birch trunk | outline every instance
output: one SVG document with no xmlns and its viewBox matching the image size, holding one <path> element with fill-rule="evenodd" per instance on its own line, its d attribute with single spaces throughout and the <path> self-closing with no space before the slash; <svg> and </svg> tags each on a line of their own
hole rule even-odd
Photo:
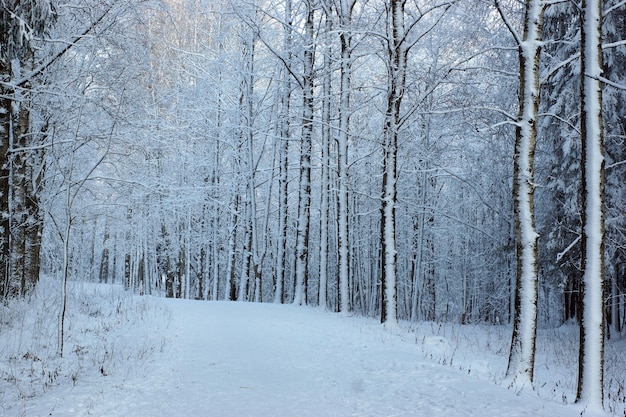
<svg viewBox="0 0 626 417">
<path fill-rule="evenodd" d="M 29 80 L 13 87 L 12 82 L 23 78 L 30 70 L 36 48 L 32 43 L 37 41 L 48 25 L 52 10 L 47 1 L 2 1 L 0 9 L 0 78 L 3 82 L 0 86 L 0 297 L 6 297 L 10 295 L 24 295 L 36 286 L 39 276 L 39 259 L 41 240 L 41 219 L 38 196 L 35 184 L 41 176 L 34 171 L 44 169 L 35 165 L 43 161 L 42 150 L 23 151 L 19 149 L 28 147 L 39 136 L 31 135 L 30 116 L 30 90 L 35 80 Z M 17 200 L 11 201 L 14 195 Z M 20 217 L 13 221 L 14 216 Z"/>
<path fill-rule="evenodd" d="M 539 95 L 539 70 L 540 46 L 544 4 L 541 0 L 527 0 L 523 39 L 516 38 L 518 42 L 520 73 L 519 114 L 517 123 L 514 159 L 514 181 L 513 188 L 515 229 L 517 257 L 516 288 L 514 306 L 514 327 L 506 376 L 511 384 L 521 388 L 527 385 L 532 387 L 535 355 L 537 315 L 537 245 L 538 235 L 535 228 L 534 201 L 534 156 L 536 144 Z"/>
<path fill-rule="evenodd" d="M 309 245 L 311 189 L 311 162 L 314 101 L 313 81 L 314 73 L 314 55 L 315 51 L 314 40 L 314 12 L 312 0 L 306 0 L 305 40 L 304 61 L 304 73 L 302 81 L 303 97 L 302 135 L 301 139 L 298 218 L 296 241 L 296 255 L 294 300 L 293 304 L 298 305 L 307 304 L 307 276 Z"/>
<path fill-rule="evenodd" d="M 330 144 L 332 132 L 331 127 L 331 96 L 332 88 L 331 83 L 332 65 L 331 58 L 332 50 L 329 42 L 324 55 L 324 71 L 326 72 L 323 83 L 322 128 L 322 146 L 321 192 L 320 213 L 320 240 L 319 263 L 319 281 L 318 306 L 325 311 L 328 308 L 327 303 L 328 265 L 329 239 L 328 235 L 329 227 L 329 201 L 330 187 L 329 183 L 330 169 Z M 326 33 L 332 33 L 332 17 L 329 12 L 326 18 Z"/>
<path fill-rule="evenodd" d="M 0 83 L 0 240 L 0 265 L 1 287 L 0 294 L 4 299 L 13 292 L 11 288 L 12 284 L 9 273 L 10 247 L 10 218 L 9 203 L 10 177 L 8 157 L 8 152 L 10 147 L 9 140 L 11 129 L 11 112 L 12 102 L 9 98 L 10 90 Z M 7 63 L 0 59 L 0 76 L 11 73 Z M 5 44 L 5 39 L 0 39 L 1 44 Z M 0 36 L 5 35 L 0 32 Z"/>
<path fill-rule="evenodd" d="M 397 200 L 397 167 L 398 135 L 401 104 L 404 93 L 406 78 L 406 59 L 408 51 L 406 45 L 404 22 L 404 8 L 405 2 L 401 0 L 391 0 L 389 8 L 390 18 L 387 58 L 388 62 L 388 77 L 387 106 L 384 129 L 383 156 L 382 202 L 381 209 L 382 269 L 382 284 L 381 323 L 393 327 L 397 325 L 397 294 L 396 271 L 397 254 L 396 241 L 396 220 L 395 216 Z"/>
<path fill-rule="evenodd" d="M 242 252 L 242 259 L 241 272 L 239 284 L 239 289 L 237 301 L 248 301 L 248 291 L 250 279 L 250 274 L 252 259 L 252 239 L 250 215 L 251 207 L 250 201 L 245 201 L 245 211 L 247 216 L 246 227 L 243 247 Z"/>
<path fill-rule="evenodd" d="M 190 210 L 185 217 L 187 217 L 185 226 L 184 231 L 185 231 L 184 238 L 184 254 L 185 262 L 184 266 L 185 270 L 184 277 L 185 277 L 184 286 L 184 298 L 187 299 L 193 298 L 191 296 L 191 261 L 192 263 L 191 254 L 191 217 L 192 215 Z M 194 298 L 198 295 L 195 293 Z"/>
<path fill-rule="evenodd" d="M 196 297 L 200 300 L 207 300 L 208 296 L 209 267 L 209 258 L 207 255 L 207 249 L 205 245 L 201 245 L 198 263 L 198 267 L 199 271 L 197 275 L 198 277 L 198 289 Z M 204 232 L 205 226 L 203 225 L 201 230 Z M 203 237 L 205 234 L 203 232 Z"/>
<path fill-rule="evenodd" d="M 289 132 L 288 118 L 289 114 L 289 103 L 290 99 L 287 86 L 281 99 L 283 111 L 281 125 L 281 132 L 279 154 L 279 186 L 277 248 L 275 274 L 276 272 L 276 279 L 274 299 L 275 303 L 283 303 L 284 299 L 285 266 L 286 262 L 287 225 L 288 187 L 288 154 Z"/>
<path fill-rule="evenodd" d="M 100 265 L 99 276 L 99 283 L 108 283 L 109 273 L 109 256 L 110 258 L 109 249 L 109 231 L 105 228 L 103 243 L 103 247 Z"/>
<path fill-rule="evenodd" d="M 579 377 L 576 402 L 584 404 L 587 408 L 603 410 L 604 320 L 603 305 L 604 257 L 604 159 L 601 76 L 602 72 L 601 28 L 602 20 L 602 3 L 598 0 L 582 0 L 583 17 L 581 27 L 581 120 L 582 154 L 581 166 L 582 176 L 582 220 L 583 230 L 581 242 L 582 256 L 581 267 L 583 274 L 581 285 L 582 298 L 582 317 L 580 325 Z"/>
<path fill-rule="evenodd" d="M 287 229 L 288 183 L 288 149 L 290 133 L 289 128 L 290 107 L 291 95 L 291 79 L 286 68 L 282 72 L 282 86 L 280 94 L 281 112 L 280 129 L 279 164 L 278 230 L 277 237 L 276 272 L 276 279 L 274 303 L 283 303 L 284 299 L 284 286 L 285 276 Z M 287 66 L 291 63 L 291 30 L 292 25 L 291 8 L 291 0 L 285 0 L 284 22 L 285 22 L 283 43 L 283 47 L 286 52 Z"/>
<path fill-rule="evenodd" d="M 246 228 L 243 252 L 244 254 L 238 300 L 245 301 L 251 298 L 248 293 L 251 283 L 255 285 L 258 268 L 257 229 L 257 221 L 256 214 L 257 210 L 256 195 L 254 148 L 253 144 L 254 138 L 253 130 L 254 120 L 253 110 L 254 74 L 255 35 L 250 33 L 244 48 L 244 76 L 242 85 L 241 108 L 245 123 L 242 134 L 244 141 L 240 149 L 245 150 L 245 165 L 247 169 L 245 173 L 247 194 L 245 207 L 246 219 Z"/>
<path fill-rule="evenodd" d="M 38 204 L 32 177 L 33 165 L 41 151 L 24 151 L 31 144 L 30 135 L 30 113 L 27 102 L 29 101 L 27 90 L 17 89 L 12 91 L 7 88 L 9 96 L 8 127 L 5 138 L 8 145 L 5 152 L 6 161 L 1 161 L 8 167 L 6 203 L 7 245 L 7 269 L 5 270 L 8 287 L 8 293 L 14 296 L 24 296 L 35 286 L 39 275 L 38 265 L 29 265 L 30 251 L 33 247 L 29 242 L 33 237 L 37 245 L 37 236 L 32 234 L 31 228 L 37 229 L 39 225 L 32 223 L 38 217 L 33 209 L 38 210 Z M 11 77 L 20 79 L 22 73 L 21 63 L 15 60 L 10 65 Z M 30 61 L 32 57 L 32 52 L 27 50 L 21 58 Z"/>
<path fill-rule="evenodd" d="M 338 140 L 338 249 L 339 275 L 339 290 L 340 296 L 339 311 L 345 313 L 350 311 L 349 274 L 349 252 L 348 229 L 348 150 L 351 74 L 351 56 L 352 50 L 350 28 L 352 11 L 356 2 L 352 0 L 341 0 L 340 5 L 340 16 L 341 28 L 340 32 L 341 58 L 340 101 L 340 108 Z"/>
<path fill-rule="evenodd" d="M 211 242 L 211 273 L 212 279 L 211 300 L 215 301 L 219 299 L 220 247 L 220 216 L 223 211 L 220 206 L 220 165 L 222 138 L 222 131 L 224 123 L 224 94 L 220 88 L 217 95 L 217 109 L 215 115 L 215 137 L 213 153 L 213 164 L 211 173 L 212 197 L 211 210 Z M 217 39 L 218 44 L 217 47 L 220 55 L 224 54 L 225 48 L 222 36 Z M 221 15 L 217 22 L 220 34 L 224 30 L 222 17 Z M 218 73 L 218 81 L 221 85 L 223 81 L 223 73 L 221 68 Z M 226 287 L 225 293 L 229 292 L 229 287 Z"/>
<path fill-rule="evenodd" d="M 235 248 L 236 242 L 237 226 L 239 215 L 239 197 L 236 193 L 233 197 L 232 208 L 229 230 L 227 264 L 226 281 L 224 299 L 226 301 L 236 300 L 235 271 Z"/>
<path fill-rule="evenodd" d="M 215 301 L 219 299 L 219 248 L 218 244 L 219 238 L 219 229 L 220 228 L 216 227 L 213 232 L 212 255 L 212 260 L 211 264 L 212 270 L 211 274 L 212 276 L 212 289 L 211 300 Z M 214 224 L 218 224 L 216 219 Z"/>
</svg>

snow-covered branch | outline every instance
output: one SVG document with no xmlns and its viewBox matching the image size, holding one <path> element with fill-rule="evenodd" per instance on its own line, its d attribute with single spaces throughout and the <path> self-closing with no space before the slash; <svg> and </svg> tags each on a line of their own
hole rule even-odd
<svg viewBox="0 0 626 417">
<path fill-rule="evenodd" d="M 71 41 L 67 42 L 66 46 L 52 55 L 27 75 L 17 80 L 15 80 L 11 83 L 15 86 L 23 87 L 26 83 L 31 81 L 36 77 L 41 74 L 72 48 L 75 44 L 88 35 L 102 22 L 112 9 L 111 5 L 105 11 L 79 35 L 73 38 Z"/>
<path fill-rule="evenodd" d="M 508 17 L 508 16 L 502 7 L 499 0 L 494 0 L 495 5 L 497 10 L 501 17 L 505 25 L 513 37 L 517 45 L 521 45 L 523 41 L 521 37 Z"/>
<path fill-rule="evenodd" d="M 556 263 L 560 262 L 563 257 L 580 241 L 582 235 L 578 235 L 575 240 L 568 245 L 563 251 L 558 253 L 556 257 Z"/>
<path fill-rule="evenodd" d="M 613 5 L 607 9 L 603 11 L 602 16 L 605 17 L 614 11 L 619 9 L 625 5 L 626 5 L 626 1 L 624 0 L 622 0 Z"/>
<path fill-rule="evenodd" d="M 549 69 L 546 73 L 542 75 L 540 82 L 542 84 L 546 82 L 560 69 L 580 59 L 580 53 L 578 52 L 571 55 L 566 60 L 562 61 L 553 67 Z"/>
<path fill-rule="evenodd" d="M 600 76 L 596 79 L 604 84 L 619 90 L 623 90 L 626 91 L 626 85 L 614 82 L 604 77 Z"/>
<path fill-rule="evenodd" d="M 573 124 L 569 121 L 558 115 L 554 113 L 542 113 L 537 116 L 542 117 L 550 117 L 555 119 L 565 124 L 571 128 L 573 130 L 579 134 L 580 134 L 580 130 L 578 126 Z"/>
<path fill-rule="evenodd" d="M 626 160 L 622 160 L 605 166 L 605 169 L 611 169 L 622 165 L 626 165 Z"/>
</svg>

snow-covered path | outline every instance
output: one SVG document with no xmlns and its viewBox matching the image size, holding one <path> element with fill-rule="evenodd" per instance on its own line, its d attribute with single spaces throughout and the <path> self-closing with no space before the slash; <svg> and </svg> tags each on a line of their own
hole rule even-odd
<svg viewBox="0 0 626 417">
<path fill-rule="evenodd" d="M 355 317 L 344 317 L 311 309 L 265 304 L 165 300 L 172 313 L 171 321 L 162 329 L 171 340 L 164 353 L 156 353 L 144 366 L 139 376 L 130 371 L 127 375 L 101 377 L 90 384 L 90 393 L 83 388 L 63 390 L 45 396 L 37 404 L 37 411 L 46 409 L 53 416 L 232 416 L 279 417 L 367 416 L 490 417 L 511 416 L 554 417 L 571 415 L 573 409 L 528 393 L 520 395 L 454 367 L 439 365 L 427 359 L 415 341 L 392 334 L 371 320 Z"/>
</svg>

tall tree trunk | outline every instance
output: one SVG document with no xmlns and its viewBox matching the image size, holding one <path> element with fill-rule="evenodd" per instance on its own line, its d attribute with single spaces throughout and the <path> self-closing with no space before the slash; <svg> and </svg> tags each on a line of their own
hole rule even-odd
<svg viewBox="0 0 626 417">
<path fill-rule="evenodd" d="M 307 281 L 309 246 L 310 220 L 311 185 L 311 160 L 314 105 L 314 92 L 313 88 L 315 47 L 314 42 L 314 17 L 313 0 L 305 0 L 306 10 L 304 64 L 302 83 L 303 102 L 302 131 L 300 157 L 299 198 L 297 231 L 296 240 L 296 258 L 294 299 L 293 304 L 299 305 L 307 304 Z"/>
<path fill-rule="evenodd" d="M 399 125 L 401 104 L 406 82 L 406 62 L 408 50 L 406 44 L 404 22 L 405 14 L 404 7 L 406 3 L 402 0 L 391 0 L 389 7 L 390 20 L 387 44 L 388 76 L 387 106 L 383 136 L 383 165 L 381 219 L 382 263 L 382 285 L 381 322 L 392 327 L 397 325 L 397 297 L 396 268 L 397 258 L 396 235 L 397 173 L 397 161 Z"/>
<path fill-rule="evenodd" d="M 212 259 L 211 263 L 212 271 L 211 273 L 212 277 L 212 291 L 211 298 L 214 302 L 219 299 L 219 245 L 219 229 L 217 226 L 212 233 L 213 238 L 212 247 Z M 218 227 L 218 222 L 217 217 L 214 217 L 214 222 Z"/>
<path fill-rule="evenodd" d="M 186 220 L 183 228 L 184 234 L 182 239 L 184 246 L 184 286 L 183 288 L 184 294 L 183 298 L 188 299 L 192 298 L 191 295 L 191 262 L 192 264 L 191 253 L 191 211 L 190 209 L 186 216 Z"/>
<path fill-rule="evenodd" d="M 349 266 L 348 216 L 348 147 L 350 106 L 352 58 L 352 51 L 350 27 L 352 18 L 352 11 L 356 2 L 355 0 L 341 0 L 339 4 L 339 18 L 341 25 L 340 36 L 341 54 L 340 103 L 339 110 L 338 155 L 338 259 L 339 266 L 339 310 L 344 313 L 350 311 Z"/>
<path fill-rule="evenodd" d="M 287 96 L 281 99 L 282 105 L 281 135 L 280 140 L 278 161 L 279 167 L 278 217 L 276 265 L 275 269 L 276 279 L 274 301 L 276 303 L 284 303 L 284 292 L 287 240 L 287 231 L 288 219 L 287 215 L 288 199 L 288 160 L 289 126 L 288 122 L 289 112 L 289 93 L 284 92 L 282 94 Z"/>
<path fill-rule="evenodd" d="M 0 78 L 3 82 L 0 86 L 0 297 L 11 295 L 25 294 L 35 287 L 39 277 L 41 234 L 41 215 L 39 209 L 38 183 L 43 171 L 43 150 L 27 149 L 39 136 L 30 134 L 30 91 L 32 80 L 13 87 L 11 81 L 23 79 L 31 69 L 35 48 L 32 43 L 39 38 L 49 25 L 53 9 L 47 0 L 7 0 L 0 7 Z M 13 221 L 14 216 L 19 217 L 18 221 Z M 17 200 L 11 201 L 13 195 Z"/>
<path fill-rule="evenodd" d="M 19 291 L 19 287 L 12 278 L 11 255 L 12 251 L 11 244 L 11 219 L 13 215 L 11 205 L 11 191 L 12 165 L 10 152 L 14 138 L 14 109 L 21 106 L 12 99 L 14 91 L 9 84 L 1 83 L 0 88 L 0 286 L 0 295 L 4 298 L 17 295 Z M 14 25 L 15 18 L 8 6 L 3 4 L 0 8 L 0 80 L 9 81 L 13 78 L 13 62 L 16 57 L 16 52 L 13 47 Z"/>
<path fill-rule="evenodd" d="M 198 264 L 199 268 L 198 279 L 198 290 L 196 295 L 196 299 L 201 300 L 206 300 L 208 297 L 208 286 L 207 286 L 209 274 L 209 260 L 207 254 L 207 250 L 206 246 L 202 244 L 200 247 L 200 251 Z M 201 228 L 204 229 L 204 226 Z"/>
<path fill-rule="evenodd" d="M 110 254 L 109 243 L 109 234 L 108 227 L 105 227 L 103 239 L 103 246 L 101 260 L 100 264 L 99 279 L 98 281 L 101 283 L 108 283 L 110 270 L 109 269 Z"/>
<path fill-rule="evenodd" d="M 10 193 L 9 146 L 9 137 L 11 130 L 11 110 L 12 102 L 9 98 L 10 92 L 3 84 L 0 84 L 0 267 L 1 287 L 0 294 L 4 299 L 13 292 L 9 270 L 10 250 L 10 221 L 9 198 Z M 10 73 L 9 65 L 0 58 L 0 76 Z M 0 39 L 0 45 L 6 44 L 5 39 Z M 5 35 L 0 32 L 0 36 Z"/>
<path fill-rule="evenodd" d="M 256 196 L 254 149 L 253 120 L 254 68 L 255 34 L 249 33 L 244 45 L 244 72 L 241 87 L 240 110 L 245 124 L 241 126 L 242 132 L 242 143 L 239 149 L 245 152 L 245 166 L 247 170 L 244 174 L 246 181 L 246 191 L 245 212 L 246 216 L 244 245 L 243 250 L 243 260 L 238 301 L 249 300 L 248 291 L 250 284 L 254 284 L 255 273 L 258 269 L 257 264 L 258 260 L 257 239 Z"/>
<path fill-rule="evenodd" d="M 238 301 L 248 301 L 248 291 L 250 283 L 252 266 L 252 248 L 253 242 L 250 217 L 251 205 L 249 200 L 245 202 L 245 212 L 247 219 L 245 229 L 244 241 L 242 251 L 242 259 L 241 272 L 239 284 Z"/>
<path fill-rule="evenodd" d="M 212 188 L 211 195 L 213 201 L 211 205 L 212 210 L 211 217 L 211 265 L 212 285 L 211 298 L 214 302 L 219 299 L 219 273 L 220 269 L 219 265 L 220 241 L 220 214 L 223 212 L 220 206 L 219 199 L 220 195 L 219 191 L 220 185 L 220 150 L 222 138 L 222 131 L 224 116 L 224 98 L 222 92 L 220 91 L 217 98 L 218 102 L 217 107 L 215 124 L 216 128 L 213 155 L 213 163 L 211 175 L 211 182 Z M 220 36 L 218 49 L 222 54 L 224 50 L 224 44 Z M 221 69 L 218 75 L 218 79 L 221 84 L 222 78 L 222 73 Z M 222 23 L 221 16 L 217 23 L 221 29 Z M 229 292 L 228 285 L 225 292 Z"/>
<path fill-rule="evenodd" d="M 233 197 L 233 201 L 231 209 L 231 216 L 228 234 L 228 245 L 227 266 L 225 292 L 224 299 L 227 301 L 236 300 L 235 267 L 235 250 L 236 242 L 237 226 L 239 215 L 239 195 L 235 194 Z"/>
<path fill-rule="evenodd" d="M 583 17 L 581 27 L 581 120 L 582 154 L 581 166 L 582 178 L 582 220 L 583 230 L 581 242 L 582 258 L 581 267 L 583 274 L 581 285 L 582 299 L 582 319 L 580 323 L 580 343 L 578 389 L 576 401 L 594 409 L 603 410 L 604 315 L 603 310 L 604 251 L 604 156 L 602 106 L 602 90 L 600 78 L 602 73 L 601 29 L 602 25 L 602 2 L 598 0 L 582 0 Z"/>
<path fill-rule="evenodd" d="M 318 306 L 325 311 L 328 307 L 327 292 L 328 283 L 329 221 L 330 174 L 330 145 L 332 132 L 331 125 L 331 121 L 332 87 L 331 83 L 332 73 L 332 61 L 331 59 L 332 49 L 329 41 L 324 54 L 324 76 L 322 90 L 323 97 L 322 114 L 321 175 L 320 229 L 319 273 Z M 331 11 L 327 11 L 326 20 L 326 32 L 331 33 L 333 28 Z"/>
<path fill-rule="evenodd" d="M 519 98 L 519 111 L 517 123 L 514 156 L 514 170 L 513 197 L 517 258 L 516 289 L 514 301 L 514 327 L 506 376 L 511 384 L 521 388 L 528 384 L 532 387 L 535 352 L 537 316 L 537 243 L 538 235 L 535 228 L 534 201 L 534 156 L 536 144 L 539 95 L 539 71 L 540 45 L 544 6 L 542 0 L 527 0 L 525 14 L 523 39 L 510 27 L 518 45 L 520 73 Z"/>
<path fill-rule="evenodd" d="M 291 96 L 291 76 L 289 75 L 288 68 L 284 68 L 281 74 L 282 83 L 280 93 L 280 123 L 279 154 L 278 158 L 279 170 L 278 213 L 277 249 L 275 269 L 276 276 L 274 303 L 283 303 L 284 299 L 285 268 L 286 262 L 287 224 L 288 219 L 287 215 L 288 197 L 288 147 L 290 134 L 289 129 L 290 106 Z M 284 19 L 283 47 L 286 58 L 286 65 L 291 65 L 292 51 L 292 0 L 284 0 Z"/>
</svg>

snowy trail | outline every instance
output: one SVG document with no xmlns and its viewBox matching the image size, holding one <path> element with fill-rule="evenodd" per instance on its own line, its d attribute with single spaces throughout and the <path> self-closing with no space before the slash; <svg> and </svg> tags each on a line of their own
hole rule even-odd
<svg viewBox="0 0 626 417">
<path fill-rule="evenodd" d="M 462 417 L 471 416 L 511 416 L 554 417 L 571 415 L 573 409 L 530 394 L 517 395 L 511 391 L 452 367 L 439 365 L 427 360 L 417 344 L 385 331 L 371 320 L 354 317 L 343 317 L 307 308 L 262 304 L 165 300 L 172 313 L 171 323 L 164 330 L 171 339 L 169 348 L 162 354 L 157 354 L 145 365 L 141 375 L 102 377 L 89 393 L 79 389 L 56 393 L 55 398 L 46 398 L 46 402 L 55 401 L 52 416 L 249 416 L 253 417 L 394 416 Z"/>
</svg>

